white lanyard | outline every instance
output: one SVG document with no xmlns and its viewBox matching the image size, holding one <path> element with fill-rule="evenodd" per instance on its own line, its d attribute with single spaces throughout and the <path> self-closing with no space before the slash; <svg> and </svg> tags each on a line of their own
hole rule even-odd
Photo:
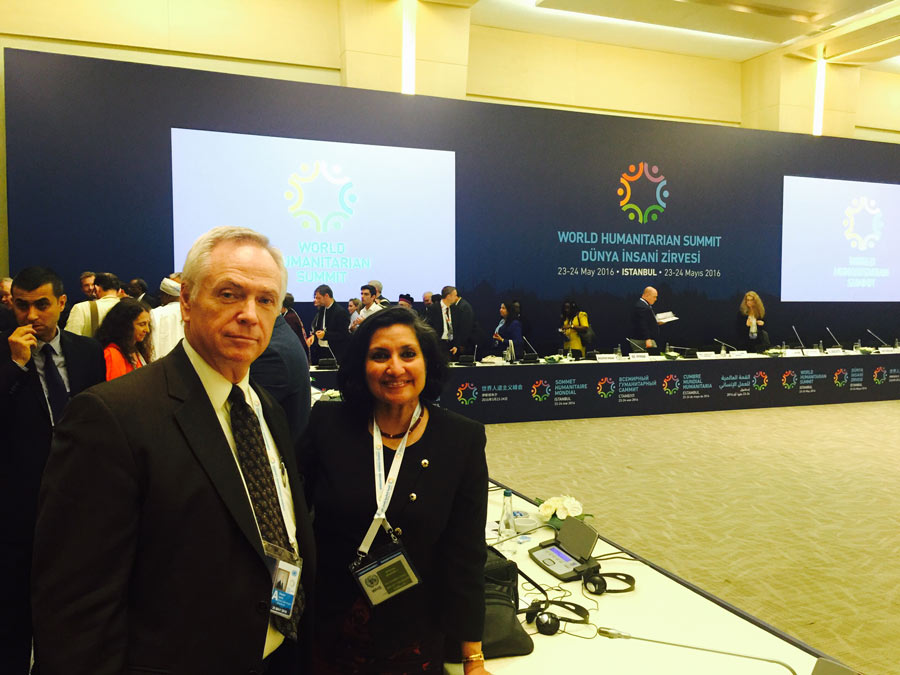
<svg viewBox="0 0 900 675">
<path fill-rule="evenodd" d="M 395 452 L 387 478 L 385 481 L 382 435 L 373 414 L 373 453 L 375 492 L 377 508 L 371 524 L 358 550 L 361 556 L 366 556 L 380 526 L 393 536 L 391 527 L 386 517 L 386 512 L 391 500 L 403 458 L 409 434 L 422 412 L 421 404 L 417 404 L 406 433 Z"/>
</svg>

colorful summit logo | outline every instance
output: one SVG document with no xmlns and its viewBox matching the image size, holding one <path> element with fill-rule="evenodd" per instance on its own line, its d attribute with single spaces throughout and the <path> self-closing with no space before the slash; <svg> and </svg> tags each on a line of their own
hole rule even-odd
<svg viewBox="0 0 900 675">
<path fill-rule="evenodd" d="M 660 174 L 658 166 L 641 161 L 637 166 L 633 164 L 628 167 L 628 171 L 622 173 L 619 181 L 621 185 L 616 192 L 621 199 L 619 203 L 622 211 L 627 213 L 629 220 L 637 220 L 641 225 L 650 221 L 656 221 L 666 208 L 666 200 L 669 196 L 669 192 L 666 188 L 667 182 L 664 176 Z M 633 202 L 633 186 L 643 178 L 649 182 L 652 188 L 655 184 L 655 195 L 656 203 L 652 203 L 643 207 Z"/>
<path fill-rule="evenodd" d="M 531 395 L 534 400 L 539 401 L 544 401 L 549 397 L 551 390 L 549 383 L 545 380 L 541 379 L 536 381 L 531 388 Z"/>
<path fill-rule="evenodd" d="M 680 380 L 675 374 L 669 374 L 662 380 L 662 387 L 665 394 L 670 395 L 676 394 L 680 387 Z"/>
<path fill-rule="evenodd" d="M 475 403 L 478 395 L 478 389 L 472 382 L 465 382 L 458 387 L 456 394 L 458 400 L 461 405 L 471 405 Z"/>
<path fill-rule="evenodd" d="M 836 387 L 842 388 L 848 383 L 849 379 L 849 375 L 846 369 L 841 368 L 836 370 L 833 377 L 833 381 Z"/>
<path fill-rule="evenodd" d="M 597 394 L 603 398 L 609 398 L 613 396 L 615 392 L 615 383 L 612 377 L 604 377 L 597 382 Z"/>
<path fill-rule="evenodd" d="M 843 223 L 845 237 L 850 241 L 851 247 L 863 251 L 875 247 L 875 243 L 880 240 L 884 224 L 883 216 L 880 208 L 877 207 L 874 200 L 870 200 L 866 197 L 859 197 L 851 200 L 851 204 L 845 210 L 845 216 Z M 860 231 L 864 227 L 868 228 L 868 232 L 864 234 Z"/>
<path fill-rule="evenodd" d="M 307 163 L 302 164 L 299 171 L 291 174 L 287 180 L 291 189 L 285 190 L 284 199 L 294 201 L 287 209 L 293 217 L 300 219 L 301 227 L 320 233 L 341 229 L 352 216 L 357 197 L 353 190 L 353 183 L 349 177 L 340 175 L 341 167 L 337 165 L 329 165 L 326 161 L 317 160 L 311 164 Z"/>
<path fill-rule="evenodd" d="M 757 391 L 761 391 L 767 388 L 768 382 L 768 378 L 767 374 L 763 371 L 759 371 L 753 375 L 753 386 Z"/>
<path fill-rule="evenodd" d="M 796 386 L 797 382 L 797 373 L 793 370 L 788 370 L 783 373 L 781 381 L 784 389 L 792 389 Z"/>
<path fill-rule="evenodd" d="M 886 380 L 887 371 L 883 366 L 877 366 L 873 372 L 873 380 L 876 385 L 882 385 Z"/>
</svg>

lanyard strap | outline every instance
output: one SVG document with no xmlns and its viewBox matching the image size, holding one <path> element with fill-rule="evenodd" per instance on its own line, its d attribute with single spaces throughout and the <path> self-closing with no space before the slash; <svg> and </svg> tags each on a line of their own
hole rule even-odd
<svg viewBox="0 0 900 675">
<path fill-rule="evenodd" d="M 421 404 L 417 404 L 408 428 L 395 452 L 387 478 L 385 480 L 382 435 L 373 414 L 373 454 L 375 493 L 377 507 L 371 524 L 358 550 L 361 557 L 366 555 L 373 542 L 379 527 L 383 527 L 385 531 L 393 537 L 393 531 L 386 517 L 386 512 L 390 503 L 404 455 L 409 434 L 422 413 Z"/>
</svg>

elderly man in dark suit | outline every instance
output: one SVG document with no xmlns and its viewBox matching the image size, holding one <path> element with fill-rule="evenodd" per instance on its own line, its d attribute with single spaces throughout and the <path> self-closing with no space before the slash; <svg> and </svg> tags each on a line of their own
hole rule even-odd
<svg viewBox="0 0 900 675">
<path fill-rule="evenodd" d="M 631 338 L 644 344 L 646 349 L 656 348 L 659 335 L 659 323 L 652 308 L 659 294 L 655 288 L 649 286 L 644 289 L 641 297 L 637 300 L 632 309 L 631 318 Z"/>
<path fill-rule="evenodd" d="M 0 426 L 3 436 L 0 464 L 0 638 L 0 672 L 11 675 L 23 675 L 29 672 L 31 649 L 31 604 L 29 592 L 32 544 L 41 476 L 50 450 L 53 426 L 61 417 L 70 397 L 105 379 L 105 364 L 100 345 L 92 339 L 59 330 L 57 321 L 67 302 L 61 279 L 51 270 L 39 266 L 22 269 L 13 281 L 11 289 L 13 311 L 18 327 L 0 336 Z"/>
<path fill-rule="evenodd" d="M 268 345 L 287 282 L 282 255 L 261 235 L 248 229 L 221 227 L 203 234 L 190 250 L 183 269 L 182 306 L 186 339 L 163 359 L 74 398 L 56 434 L 41 490 L 33 569 L 34 645 L 43 675 L 116 675 L 141 672 L 192 675 L 199 673 L 298 673 L 310 633 L 303 619 L 314 575 L 314 544 L 287 420 L 278 403 L 249 379 L 249 367 Z M 300 580 L 295 593 L 283 593 L 275 578 Z"/>
</svg>

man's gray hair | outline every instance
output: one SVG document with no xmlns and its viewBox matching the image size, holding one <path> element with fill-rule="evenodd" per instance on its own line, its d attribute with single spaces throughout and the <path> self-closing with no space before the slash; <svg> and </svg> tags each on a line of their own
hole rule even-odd
<svg viewBox="0 0 900 675">
<path fill-rule="evenodd" d="M 374 286 L 379 296 L 381 294 L 383 290 L 383 284 L 378 280 L 370 280 L 368 285 Z"/>
<path fill-rule="evenodd" d="M 280 295 L 278 301 L 279 307 L 286 292 L 287 278 L 287 272 L 282 254 L 280 250 L 271 245 L 268 238 L 264 235 L 248 228 L 228 226 L 221 226 L 212 229 L 201 235 L 193 244 L 187 255 L 181 276 L 183 285 L 187 288 L 190 299 L 194 299 L 198 289 L 209 270 L 209 259 L 213 250 L 217 245 L 227 242 L 247 243 L 256 245 L 266 250 L 272 257 L 280 271 L 281 279 Z"/>
</svg>

